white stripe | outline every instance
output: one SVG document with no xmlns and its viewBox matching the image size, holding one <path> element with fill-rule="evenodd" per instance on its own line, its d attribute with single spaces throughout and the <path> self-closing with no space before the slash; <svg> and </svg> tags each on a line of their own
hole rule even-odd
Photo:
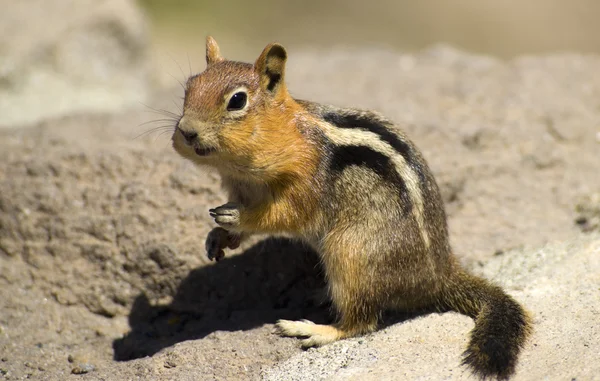
<svg viewBox="0 0 600 381">
<path fill-rule="evenodd" d="M 361 145 L 366 146 L 390 158 L 396 170 L 407 186 L 410 198 L 416 210 L 413 214 L 417 221 L 417 223 L 426 247 L 428 248 L 430 244 L 429 237 L 424 225 L 423 198 L 422 199 L 421 186 L 418 176 L 409 166 L 403 156 L 398 153 L 393 147 L 386 142 L 382 141 L 378 135 L 370 131 L 354 128 L 350 129 L 338 128 L 333 125 L 326 123 L 320 123 L 327 137 L 336 145 L 343 145 L 356 146 Z"/>
</svg>

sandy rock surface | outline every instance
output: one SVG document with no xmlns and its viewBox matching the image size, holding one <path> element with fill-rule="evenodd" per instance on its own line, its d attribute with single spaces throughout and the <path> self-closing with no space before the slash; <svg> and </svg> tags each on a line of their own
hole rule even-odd
<svg viewBox="0 0 600 381">
<path fill-rule="evenodd" d="M 600 234 L 537 249 L 517 250 L 495 257 L 476 271 L 504 286 L 534 314 L 535 332 L 521 359 L 516 380 L 587 380 L 600 378 L 600 364 L 596 360 L 599 349 L 600 327 L 597 323 L 600 318 L 600 308 L 597 304 L 600 292 Z M 461 360 L 460 353 L 467 344 L 469 331 L 474 326 L 471 319 L 455 313 L 426 315 L 399 322 L 392 320 L 393 325 L 365 338 L 356 338 L 299 354 L 263 372 L 264 380 L 297 380 L 420 380 L 429 379 L 442 380 L 471 378 L 468 370 L 456 366 Z"/>
<path fill-rule="evenodd" d="M 385 328 L 374 334 L 303 353 L 296 340 L 280 338 L 271 333 L 276 318 L 308 318 L 322 323 L 331 319 L 326 307 L 318 303 L 322 282 L 315 254 L 297 243 L 282 238 L 251 241 L 216 264 L 206 260 L 203 250 L 204 238 L 212 226 L 207 210 L 226 201 L 219 190 L 219 180 L 211 171 L 199 170 L 176 156 L 169 145 L 169 121 L 139 126 L 147 121 L 164 117 L 136 109 L 116 114 L 84 114 L 48 120 L 36 126 L 0 130 L 0 376 L 6 379 L 83 380 L 158 380 L 429 379 L 469 379 L 469 373 L 458 364 L 472 321 L 453 313 L 386 319 Z M 600 57 L 567 55 L 522 58 L 508 62 L 465 54 L 442 46 L 413 55 L 371 50 L 290 52 L 289 87 L 297 97 L 380 110 L 404 128 L 425 154 L 441 186 L 448 212 L 453 246 L 468 267 L 504 285 L 535 317 L 536 333 L 523 354 L 516 380 L 598 378 L 600 280 L 597 194 L 600 190 L 600 76 Z M 151 105 L 167 109 L 179 92 L 159 94 Z M 163 125 L 147 135 L 136 136 Z"/>
<path fill-rule="evenodd" d="M 29 0 L 4 2 L 0 16 L 0 128 L 18 124 L 32 124 L 47 118 L 58 117 L 76 112 L 95 111 L 115 111 L 136 105 L 147 100 L 152 88 L 151 66 L 149 62 L 149 42 L 145 19 L 133 0 Z"/>
</svg>

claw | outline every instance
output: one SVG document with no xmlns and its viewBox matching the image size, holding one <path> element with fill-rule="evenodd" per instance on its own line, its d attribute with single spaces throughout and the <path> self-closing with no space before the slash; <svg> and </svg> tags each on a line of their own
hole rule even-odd
<svg viewBox="0 0 600 381">
<path fill-rule="evenodd" d="M 214 219 L 217 224 L 226 228 L 230 228 L 238 226 L 240 223 L 240 211 L 241 205 L 234 203 L 228 203 L 215 208 L 209 210 L 210 216 Z"/>
</svg>

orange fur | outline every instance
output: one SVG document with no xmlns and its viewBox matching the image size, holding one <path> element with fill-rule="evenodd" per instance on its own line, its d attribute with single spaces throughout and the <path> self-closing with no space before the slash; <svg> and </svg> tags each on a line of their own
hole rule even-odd
<svg viewBox="0 0 600 381">
<path fill-rule="evenodd" d="M 242 180 L 265 187 L 265 194 L 260 201 L 248 207 L 241 220 L 241 226 L 251 231 L 274 232 L 302 230 L 302 226 L 308 221 L 316 204 L 310 189 L 319 161 L 319 154 L 315 146 L 311 145 L 297 128 L 296 117 L 307 112 L 288 95 L 286 89 L 282 88 L 272 103 L 278 104 L 277 108 L 267 107 L 258 113 L 253 113 L 245 118 L 243 124 L 234 124 L 223 127 L 219 135 L 220 143 L 230 165 L 237 169 L 236 173 Z"/>
</svg>

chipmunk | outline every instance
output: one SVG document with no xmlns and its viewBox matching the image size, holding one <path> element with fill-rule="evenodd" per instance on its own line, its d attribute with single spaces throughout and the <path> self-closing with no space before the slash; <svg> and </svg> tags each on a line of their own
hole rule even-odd
<svg viewBox="0 0 600 381">
<path fill-rule="evenodd" d="M 330 297 L 339 320 L 333 325 L 319 325 L 306 320 L 298 321 L 279 320 L 275 327 L 282 336 L 303 337 L 302 347 L 318 346 L 375 331 L 382 312 L 389 309 L 456 311 L 476 320 L 462 361 L 482 378 L 506 379 L 514 373 L 519 353 L 531 331 L 531 321 L 527 312 L 499 287 L 462 269 L 451 250 L 444 207 L 437 184 L 421 153 L 399 128 L 378 113 L 337 107 L 295 99 L 290 95 L 284 81 L 287 52 L 280 44 L 272 43 L 265 48 L 254 64 L 224 60 L 215 40 L 208 36 L 206 46 L 206 70 L 187 79 L 182 115 L 175 128 L 172 138 L 174 149 L 182 156 L 201 166 L 212 166 L 219 172 L 230 201 L 209 211 L 218 226 L 209 233 L 205 245 L 209 259 L 222 259 L 226 248 L 234 249 L 252 233 L 288 233 L 300 238 L 316 249 L 324 268 Z"/>
</svg>

